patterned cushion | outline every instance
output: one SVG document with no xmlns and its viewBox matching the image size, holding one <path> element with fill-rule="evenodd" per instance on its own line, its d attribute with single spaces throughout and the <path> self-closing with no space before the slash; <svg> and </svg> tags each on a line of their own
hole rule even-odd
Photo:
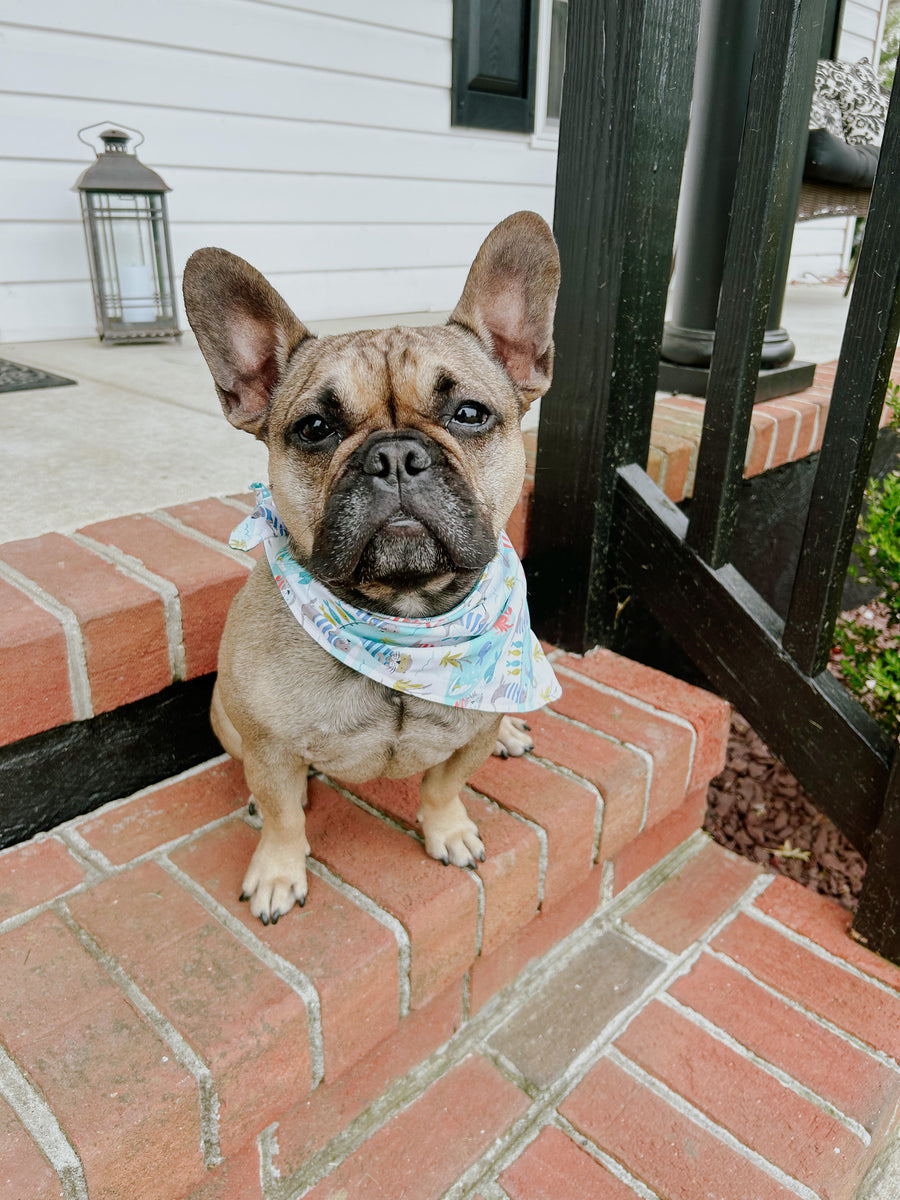
<svg viewBox="0 0 900 1200">
<path fill-rule="evenodd" d="M 883 93 L 873 69 L 867 60 L 863 58 L 859 62 L 849 65 L 847 72 L 849 85 L 841 105 L 841 111 L 845 140 L 851 144 L 881 145 L 888 106 L 887 98 Z"/>
<path fill-rule="evenodd" d="M 839 96 L 844 85 L 845 75 L 842 64 L 826 60 L 820 60 L 817 65 L 813 97 L 809 123 L 809 129 L 824 129 L 836 137 L 843 137 L 843 129 Z"/>
<path fill-rule="evenodd" d="M 880 145 L 887 111 L 887 100 L 868 61 L 864 58 L 855 63 L 842 61 L 820 60 L 817 65 L 814 94 L 809 123 L 810 129 L 825 129 L 834 136 L 841 137 L 850 144 Z"/>
</svg>

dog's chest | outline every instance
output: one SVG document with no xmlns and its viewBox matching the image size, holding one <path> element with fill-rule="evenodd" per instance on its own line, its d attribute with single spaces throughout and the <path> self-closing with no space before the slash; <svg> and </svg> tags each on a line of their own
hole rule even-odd
<svg viewBox="0 0 900 1200">
<path fill-rule="evenodd" d="M 488 723 L 495 719 L 494 714 L 445 706 L 406 695 L 361 676 L 356 676 L 351 683 L 344 681 L 339 699 L 326 720 L 300 733 L 303 746 L 297 748 L 315 768 L 349 781 L 360 781 L 378 777 L 403 778 L 445 761 L 453 752 L 469 742 Z"/>
</svg>

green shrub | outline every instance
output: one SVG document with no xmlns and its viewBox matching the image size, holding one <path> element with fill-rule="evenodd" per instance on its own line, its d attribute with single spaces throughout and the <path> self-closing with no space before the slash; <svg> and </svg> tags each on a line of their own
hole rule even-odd
<svg viewBox="0 0 900 1200">
<path fill-rule="evenodd" d="M 889 732 L 895 735 L 900 729 L 900 472 L 896 471 L 870 484 L 866 494 L 867 504 L 860 519 L 858 543 L 855 552 L 857 562 L 851 565 L 850 572 L 858 581 L 875 586 L 879 592 L 878 602 L 887 612 L 887 629 L 874 628 L 858 615 L 840 617 L 836 631 L 836 644 L 841 654 L 840 671 L 846 684 Z M 887 398 L 893 414 L 892 426 L 900 428 L 900 388 L 893 384 Z"/>
</svg>

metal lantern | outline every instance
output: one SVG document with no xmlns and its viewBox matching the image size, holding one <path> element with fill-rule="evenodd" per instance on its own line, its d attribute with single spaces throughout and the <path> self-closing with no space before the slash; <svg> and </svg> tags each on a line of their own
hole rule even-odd
<svg viewBox="0 0 900 1200">
<path fill-rule="evenodd" d="M 158 174 L 142 164 L 128 146 L 130 134 L 110 127 L 99 134 L 105 146 L 94 163 L 83 172 L 72 189 L 79 192 L 90 266 L 98 333 L 101 341 L 128 342 L 180 338 L 174 299 L 175 290 L 165 193 L 170 190 Z M 81 135 L 94 125 L 79 131 L 79 139 L 89 145 Z"/>
</svg>

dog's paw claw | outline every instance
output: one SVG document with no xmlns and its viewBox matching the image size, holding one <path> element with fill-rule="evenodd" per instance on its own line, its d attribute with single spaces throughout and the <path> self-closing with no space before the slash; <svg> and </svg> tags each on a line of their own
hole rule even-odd
<svg viewBox="0 0 900 1200">
<path fill-rule="evenodd" d="M 242 897 L 250 900 L 251 913 L 265 925 L 274 924 L 291 910 L 295 903 L 304 904 L 307 893 L 305 858 L 310 849 L 304 839 L 289 846 L 283 842 L 267 843 L 262 839 L 252 858 L 243 882 Z"/>
<path fill-rule="evenodd" d="M 463 868 L 476 868 L 475 859 L 480 856 L 484 862 L 484 847 L 478 834 L 477 826 L 470 819 L 461 800 L 457 797 L 452 803 L 437 810 L 420 810 L 419 819 L 422 825 L 427 854 L 446 866 L 451 864 Z"/>
<path fill-rule="evenodd" d="M 529 727 L 523 719 L 504 715 L 501 721 L 493 754 L 503 759 L 522 756 L 534 749 L 534 743 L 529 734 Z"/>
</svg>

